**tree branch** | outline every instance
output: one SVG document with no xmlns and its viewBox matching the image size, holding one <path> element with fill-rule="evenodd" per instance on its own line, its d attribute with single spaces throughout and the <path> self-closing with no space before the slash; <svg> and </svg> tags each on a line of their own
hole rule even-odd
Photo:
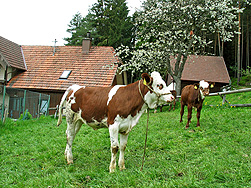
<svg viewBox="0 0 251 188">
<path fill-rule="evenodd" d="M 170 59 L 170 55 L 167 55 L 167 73 L 170 74 L 173 78 L 174 73 L 172 68 Z"/>
<path fill-rule="evenodd" d="M 178 77 L 180 77 L 180 79 L 184 68 L 184 66 L 185 65 L 188 55 L 189 51 L 190 52 L 193 42 L 193 38 L 191 38 L 187 49 L 184 55 L 183 56 L 182 62 L 181 62 L 178 73 Z"/>
</svg>

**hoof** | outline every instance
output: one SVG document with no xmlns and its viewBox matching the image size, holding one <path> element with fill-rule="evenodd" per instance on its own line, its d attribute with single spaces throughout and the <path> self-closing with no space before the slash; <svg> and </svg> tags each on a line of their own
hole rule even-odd
<svg viewBox="0 0 251 188">
<path fill-rule="evenodd" d="M 121 170 L 119 171 L 121 171 L 126 169 L 124 165 L 123 167 L 118 168 Z"/>
<path fill-rule="evenodd" d="M 73 164 L 73 160 L 67 160 L 67 164 L 70 165 L 68 164 Z"/>
</svg>

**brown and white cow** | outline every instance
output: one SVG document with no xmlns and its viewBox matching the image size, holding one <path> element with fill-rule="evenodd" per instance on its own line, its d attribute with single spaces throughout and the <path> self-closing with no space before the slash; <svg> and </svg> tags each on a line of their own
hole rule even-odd
<svg viewBox="0 0 251 188">
<path fill-rule="evenodd" d="M 180 122 L 182 122 L 182 117 L 184 113 L 184 107 L 186 104 L 188 111 L 188 120 L 186 126 L 186 130 L 189 126 L 190 121 L 191 123 L 192 113 L 192 107 L 198 108 L 197 109 L 197 127 L 200 126 L 200 121 L 199 123 L 201 108 L 202 110 L 202 105 L 205 98 L 205 96 L 209 95 L 209 88 L 213 88 L 215 84 L 216 83 L 212 83 L 203 80 L 198 83 L 200 84 L 189 85 L 185 86 L 182 91 L 181 98 L 181 109 L 180 113 L 181 117 Z"/>
<path fill-rule="evenodd" d="M 165 83 L 158 72 L 153 72 L 150 77 L 147 73 L 142 73 L 142 79 L 126 86 L 119 85 L 108 87 L 87 87 L 76 85 L 69 87 L 63 96 L 59 108 L 59 114 L 58 125 L 60 125 L 62 121 L 62 108 L 64 104 L 66 107 L 66 113 L 67 128 L 66 133 L 67 139 L 67 143 L 65 151 L 65 156 L 68 163 L 73 163 L 72 146 L 73 140 L 80 129 L 83 123 L 89 125 L 95 130 L 101 128 L 108 128 L 109 130 L 111 145 L 111 160 L 109 168 L 109 172 L 114 172 L 116 168 L 116 156 L 119 149 L 120 149 L 119 160 L 118 164 L 120 169 L 121 170 L 125 169 L 124 156 L 124 152 L 127 144 L 128 134 L 138 122 L 142 114 L 145 112 L 148 107 L 152 109 L 155 108 L 158 104 L 162 104 L 173 101 L 174 97 L 167 88 Z M 118 139 L 120 133 L 120 144 Z"/>
</svg>

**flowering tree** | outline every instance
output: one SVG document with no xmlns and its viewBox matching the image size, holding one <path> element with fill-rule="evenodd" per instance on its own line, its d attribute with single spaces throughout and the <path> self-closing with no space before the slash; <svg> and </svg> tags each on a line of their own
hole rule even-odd
<svg viewBox="0 0 251 188">
<path fill-rule="evenodd" d="M 205 47 L 210 45 L 212 42 L 208 36 L 217 32 L 220 40 L 225 41 L 231 40 L 234 35 L 235 28 L 238 24 L 236 12 L 239 9 L 232 6 L 232 0 L 196 0 L 192 1 L 178 0 L 147 0 L 143 6 L 144 10 L 136 13 L 138 14 L 135 25 L 136 29 L 136 42 L 133 48 L 122 46 L 116 49 L 118 54 L 122 59 L 124 63 L 120 68 L 124 71 L 126 70 L 131 72 L 132 74 L 144 72 L 150 72 L 154 70 L 161 72 L 162 75 L 167 73 L 172 76 L 177 85 L 177 93 L 180 94 L 181 82 L 181 77 L 184 66 L 190 54 L 201 54 L 205 53 Z"/>
</svg>

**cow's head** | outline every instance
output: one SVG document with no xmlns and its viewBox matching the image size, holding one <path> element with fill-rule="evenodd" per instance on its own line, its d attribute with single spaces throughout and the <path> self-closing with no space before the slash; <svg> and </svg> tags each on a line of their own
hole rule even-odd
<svg viewBox="0 0 251 188">
<path fill-rule="evenodd" d="M 151 89 L 145 96 L 145 99 L 147 103 L 150 108 L 154 108 L 158 105 L 166 104 L 167 103 L 172 102 L 175 98 L 172 94 L 170 90 L 167 88 L 166 84 L 158 72 L 152 72 L 150 77 L 148 74 L 142 74 L 142 78 L 144 81 Z"/>
<path fill-rule="evenodd" d="M 208 82 L 204 80 L 202 80 L 198 83 L 200 84 L 194 84 L 194 88 L 197 90 L 198 88 L 200 91 L 200 93 L 202 97 L 203 98 L 208 95 L 209 95 L 210 88 L 213 88 L 215 84 L 214 82 Z"/>
</svg>

